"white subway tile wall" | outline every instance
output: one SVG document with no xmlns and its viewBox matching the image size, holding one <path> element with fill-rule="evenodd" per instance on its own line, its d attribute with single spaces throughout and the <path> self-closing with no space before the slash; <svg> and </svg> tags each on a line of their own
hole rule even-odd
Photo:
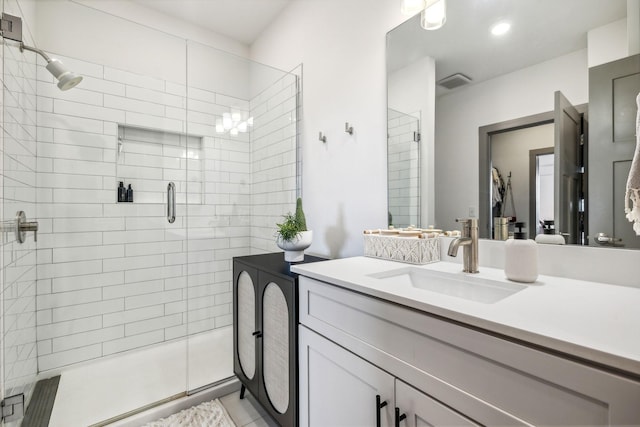
<svg viewBox="0 0 640 427">
<path fill-rule="evenodd" d="M 275 225 L 287 211 L 295 210 L 296 178 L 296 78 L 290 74 L 250 101 L 63 57 L 59 59 L 88 72 L 81 84 L 69 92 L 58 92 L 50 75 L 38 71 L 38 174 L 30 179 L 39 196 L 37 214 L 41 227 L 38 240 L 37 305 L 38 362 L 40 371 L 54 370 L 77 363 L 230 325 L 232 321 L 232 257 L 277 250 L 274 240 Z M 216 121 L 233 108 L 255 118 L 253 128 L 236 136 L 216 133 Z M 166 185 L 173 180 L 177 188 L 177 218 L 173 224 L 167 222 Z M 134 203 L 117 203 L 117 181 L 133 184 Z M 156 133 L 149 142 L 139 128 L 163 133 L 170 141 L 160 141 L 162 133 Z M 120 151 L 117 137 L 125 135 Z"/>
<path fill-rule="evenodd" d="M 250 105 L 251 113 L 254 117 L 254 128 L 252 134 L 251 153 L 252 161 L 251 224 L 251 246 L 263 252 L 279 251 L 275 243 L 275 231 L 274 224 L 282 221 L 284 213 L 295 212 L 297 175 L 296 160 L 297 103 L 298 83 L 296 75 L 288 74 L 251 100 Z"/>
<path fill-rule="evenodd" d="M 420 132 L 419 119 L 412 115 L 388 109 L 388 177 L 389 193 L 388 197 L 389 211 L 391 224 L 397 227 L 406 227 L 410 225 L 420 224 L 419 187 L 420 176 L 419 175 L 420 143 L 415 140 L 414 134 Z"/>
<path fill-rule="evenodd" d="M 14 224 L 17 210 L 24 210 L 28 220 L 34 220 L 36 213 L 36 201 L 38 196 L 36 176 L 36 111 L 37 107 L 36 90 L 36 73 L 35 56 L 22 54 L 16 45 L 5 43 L 0 50 L 0 65 L 5 72 L 0 77 L 4 89 L 0 92 L 2 108 L 0 146 L 1 153 L 0 180 L 0 201 L 2 208 L 2 225 L 8 227 Z M 2 234 L 0 261 L 4 274 L 0 275 L 0 299 L 2 318 L 0 322 L 2 337 L 1 356 L 4 375 L 4 397 L 24 392 L 27 403 L 30 399 L 37 371 L 36 312 L 36 266 L 37 256 L 33 233 L 29 232 L 23 245 L 18 243 L 12 230 L 8 228 Z M 16 6 L 14 2 L 6 2 L 5 12 L 16 15 L 18 11 L 10 9 Z"/>
</svg>

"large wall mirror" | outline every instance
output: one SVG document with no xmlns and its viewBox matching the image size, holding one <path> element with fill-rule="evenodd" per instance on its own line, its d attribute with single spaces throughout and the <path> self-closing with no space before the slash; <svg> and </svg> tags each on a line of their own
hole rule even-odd
<svg viewBox="0 0 640 427">
<path fill-rule="evenodd" d="M 505 239 L 513 229 L 513 221 L 524 221 L 531 239 L 547 227 L 562 235 L 565 244 L 605 245 L 609 247 L 640 248 L 640 239 L 624 216 L 625 185 L 635 146 L 635 99 L 640 89 L 640 0 L 448 0 L 446 25 L 435 31 L 422 30 L 418 14 L 387 34 L 389 223 L 395 226 L 432 225 L 442 229 L 457 229 L 456 217 L 478 216 L 481 238 Z M 502 34 L 491 33 L 494 25 L 507 22 L 511 27 Z"/>
</svg>

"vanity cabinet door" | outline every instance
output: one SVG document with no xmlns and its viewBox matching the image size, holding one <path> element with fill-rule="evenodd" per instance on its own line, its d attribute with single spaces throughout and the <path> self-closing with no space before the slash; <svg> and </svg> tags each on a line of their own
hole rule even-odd
<svg viewBox="0 0 640 427">
<path fill-rule="evenodd" d="M 261 338 L 259 351 L 261 358 L 260 401 L 269 403 L 265 407 L 281 426 L 288 426 L 295 425 L 294 421 L 297 417 L 297 408 L 295 404 L 295 399 L 297 395 L 296 364 L 296 353 L 297 349 L 295 334 L 297 323 L 295 314 L 297 302 L 294 290 L 296 285 L 294 279 L 286 279 L 260 270 L 258 274 L 259 286 L 259 304 L 261 308 Z"/>
<path fill-rule="evenodd" d="M 300 361 L 300 427 L 352 427 L 393 426 L 394 406 L 394 378 L 380 369 L 301 325 L 299 329 Z M 380 396 L 381 408 L 377 405 L 376 396 Z M 378 423 L 378 413 L 380 418 Z"/>
<path fill-rule="evenodd" d="M 451 426 L 481 426 L 476 423 L 427 395 L 414 388 L 400 380 L 396 380 L 396 405 L 399 409 L 401 414 L 406 416 L 403 427 Z"/>
<path fill-rule="evenodd" d="M 260 307 L 257 303 L 258 288 L 258 274 L 256 269 L 242 264 L 236 263 L 234 270 L 233 290 L 234 324 L 234 372 L 244 383 L 252 394 L 258 396 L 259 372 L 260 361 L 258 351 L 258 341 L 261 335 L 258 329 L 258 311 Z"/>
</svg>

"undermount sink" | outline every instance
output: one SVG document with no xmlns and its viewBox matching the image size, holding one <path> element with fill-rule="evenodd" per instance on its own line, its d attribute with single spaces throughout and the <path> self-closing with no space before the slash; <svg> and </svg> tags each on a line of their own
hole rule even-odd
<svg viewBox="0 0 640 427">
<path fill-rule="evenodd" d="M 400 286 L 408 284 L 413 287 L 450 296 L 487 304 L 495 303 L 526 288 L 526 286 L 513 283 L 507 283 L 463 273 L 450 273 L 430 270 L 414 267 L 407 267 L 398 269 L 377 273 L 368 276 Z"/>
</svg>

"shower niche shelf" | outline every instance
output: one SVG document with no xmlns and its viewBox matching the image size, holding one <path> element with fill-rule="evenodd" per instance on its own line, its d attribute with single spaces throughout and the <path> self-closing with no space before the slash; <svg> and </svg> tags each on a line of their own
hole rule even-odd
<svg viewBox="0 0 640 427">
<path fill-rule="evenodd" d="M 134 203 L 158 204 L 167 203 L 167 194 L 166 187 L 169 182 L 174 182 L 176 187 L 177 204 L 203 204 L 204 196 L 204 146 L 202 137 L 145 128 L 119 125 L 116 152 L 116 177 L 114 181 L 114 197 L 116 196 L 118 183 L 123 180 L 126 188 L 130 183 L 134 191 Z"/>
</svg>

